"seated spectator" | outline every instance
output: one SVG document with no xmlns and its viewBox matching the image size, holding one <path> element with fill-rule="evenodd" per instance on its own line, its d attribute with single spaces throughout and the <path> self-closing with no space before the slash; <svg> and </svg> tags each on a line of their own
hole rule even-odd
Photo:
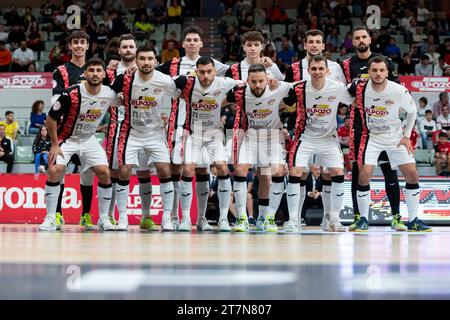
<svg viewBox="0 0 450 320">
<path fill-rule="evenodd" d="M 42 23 L 48 23 L 52 22 L 52 18 L 55 13 L 58 9 L 58 6 L 54 3 L 56 2 L 51 0 L 47 0 L 42 4 L 40 8 L 40 13 L 39 22 Z"/>
<path fill-rule="evenodd" d="M 340 30 L 339 25 L 335 18 L 333 17 L 332 16 L 324 27 L 324 30 L 325 40 L 327 36 L 332 33 L 332 30 L 335 29 L 337 30 L 337 34 L 339 34 Z"/>
<path fill-rule="evenodd" d="M 431 64 L 434 66 L 438 64 L 438 59 L 439 61 L 440 54 L 436 52 L 436 47 L 435 45 L 431 45 L 428 47 L 428 51 L 424 54 L 428 56 L 429 56 L 430 60 L 430 64 Z"/>
<path fill-rule="evenodd" d="M 337 123 L 337 127 L 338 129 L 343 126 L 344 126 L 345 119 L 347 118 L 348 107 L 347 106 L 343 104 L 339 104 L 338 110 L 336 116 Z"/>
<path fill-rule="evenodd" d="M 51 148 L 51 143 L 46 126 L 42 126 L 39 131 L 33 143 L 32 150 L 35 156 L 35 162 L 34 160 L 35 168 L 35 174 L 39 173 L 45 173 L 45 171 L 48 167 L 48 153 Z"/>
<path fill-rule="evenodd" d="M 438 59 L 438 63 L 435 65 L 434 66 L 433 72 L 433 76 L 443 76 L 444 74 L 444 69 L 449 66 L 444 62 L 444 58 L 440 56 Z"/>
<path fill-rule="evenodd" d="M 346 51 L 349 52 L 353 51 L 353 47 L 352 38 L 351 32 L 347 32 L 347 33 L 344 40 L 343 39 L 342 46 L 344 47 L 348 50 Z"/>
<path fill-rule="evenodd" d="M 13 148 L 13 143 L 10 138 L 8 138 L 5 134 L 5 126 L 1 121 L 0 124 L 0 161 L 6 162 L 7 166 L 7 173 L 11 173 L 13 168 L 14 157 Z"/>
<path fill-rule="evenodd" d="M 351 171 L 352 166 L 350 161 L 349 154 L 350 132 L 350 119 L 351 118 L 347 117 L 344 120 L 344 125 L 339 128 L 337 132 L 340 144 L 344 158 L 344 164 L 347 171 Z"/>
<path fill-rule="evenodd" d="M 425 7 L 424 0 L 420 0 L 418 1 L 417 14 L 417 21 L 420 26 L 425 26 L 425 21 L 429 18 L 430 14 L 430 11 Z"/>
<path fill-rule="evenodd" d="M 22 19 L 17 12 L 17 8 L 15 5 L 11 5 L 10 8 L 10 10 L 5 13 L 4 16 L 3 16 L 6 21 L 6 26 L 11 26 L 22 25 L 23 21 Z"/>
<path fill-rule="evenodd" d="M 394 39 L 392 36 L 389 41 L 389 45 L 386 46 L 384 50 L 384 55 L 392 59 L 394 62 L 399 63 L 400 63 L 401 59 L 401 52 L 399 47 L 397 46 L 395 37 Z"/>
<path fill-rule="evenodd" d="M 162 49 L 167 49 L 168 43 L 170 41 L 172 41 L 174 44 L 175 48 L 179 50 L 179 52 L 181 48 L 182 50 L 182 45 L 180 41 L 178 41 L 177 35 L 176 31 L 171 31 L 168 39 L 165 39 L 163 40 Z"/>
<path fill-rule="evenodd" d="M 67 62 L 71 59 L 66 47 L 65 42 L 64 40 L 58 42 L 58 44 L 54 46 L 51 50 L 49 54 L 49 58 L 50 62 L 44 66 L 44 71 L 47 72 L 53 72 L 56 68 L 57 67 Z"/>
<path fill-rule="evenodd" d="M 10 51 L 6 48 L 6 44 L 5 41 L 0 41 L 0 72 L 9 72 L 12 61 L 12 56 Z"/>
<path fill-rule="evenodd" d="M 443 76 L 450 77 L 450 65 L 446 65 L 444 68 L 443 72 Z"/>
<path fill-rule="evenodd" d="M 165 24 L 167 17 L 167 10 L 165 6 L 164 5 L 162 0 L 155 0 L 155 4 L 151 10 L 151 22 L 158 26 L 162 24 Z"/>
<path fill-rule="evenodd" d="M 437 127 L 438 130 L 442 130 L 446 132 L 450 135 L 450 124 L 449 107 L 447 106 L 442 106 L 441 108 L 441 112 L 442 112 L 440 116 L 438 116 L 436 121 Z"/>
<path fill-rule="evenodd" d="M 243 34 L 249 31 L 253 31 L 256 30 L 255 24 L 254 23 L 254 19 L 252 14 L 247 14 L 242 22 L 240 26 L 240 33 Z"/>
<path fill-rule="evenodd" d="M 439 101 L 433 104 L 433 116 L 436 120 L 442 113 L 441 108 L 444 106 L 450 107 L 449 102 L 448 92 L 441 92 L 439 95 Z"/>
<path fill-rule="evenodd" d="M 19 48 L 15 50 L 12 57 L 13 59 L 13 63 L 11 67 L 11 71 L 14 72 L 18 72 L 27 71 L 27 68 L 29 64 L 34 62 L 35 60 L 34 54 L 32 50 L 27 47 L 27 43 L 26 41 L 22 41 Z"/>
<path fill-rule="evenodd" d="M 7 42 L 12 53 L 13 51 L 17 49 L 22 41 L 26 41 L 26 35 L 20 25 L 15 25 L 11 31 L 9 33 L 8 37 Z"/>
<path fill-rule="evenodd" d="M 45 46 L 41 38 L 42 38 L 36 21 L 33 21 L 29 26 L 28 30 L 27 39 L 27 46 L 33 51 L 38 53 L 38 60 L 40 60 L 40 56 L 41 52 L 45 50 Z"/>
<path fill-rule="evenodd" d="M 46 114 L 42 111 L 44 111 L 44 102 L 41 100 L 37 100 L 33 103 L 32 107 L 32 111 L 30 115 L 30 127 L 28 133 L 31 134 L 37 134 L 39 131 L 41 127 L 45 126 Z"/>
<path fill-rule="evenodd" d="M 22 17 L 23 22 L 22 22 L 25 28 L 26 30 L 32 22 L 38 23 L 36 17 L 32 14 L 32 10 L 30 6 L 26 6 L 28 7 L 25 7 L 25 12 L 23 16 Z"/>
<path fill-rule="evenodd" d="M 310 168 L 310 172 L 307 177 L 305 189 L 306 195 L 302 209 L 301 216 L 304 220 L 307 209 L 312 208 L 323 208 L 323 206 L 321 194 L 323 185 L 319 166 L 311 165 Z"/>
<path fill-rule="evenodd" d="M 55 29 L 55 31 L 63 31 L 63 26 L 65 26 L 68 18 L 68 16 L 66 13 L 65 7 L 64 6 L 60 6 L 58 10 L 54 15 L 53 18 Z"/>
<path fill-rule="evenodd" d="M 419 129 L 422 141 L 422 149 L 428 149 L 428 140 L 431 140 L 433 136 L 433 132 L 437 130 L 437 126 L 435 121 L 432 118 L 432 111 L 430 110 L 426 110 L 425 112 L 425 116 L 423 120 L 419 122 Z"/>
<path fill-rule="evenodd" d="M 238 19 L 233 13 L 233 11 L 231 7 L 229 8 L 227 8 L 227 9 L 224 16 L 221 18 L 221 22 L 223 25 L 225 30 L 229 27 L 227 26 L 233 25 L 236 27 L 237 27 L 239 23 Z"/>
<path fill-rule="evenodd" d="M 177 23 L 178 24 L 182 24 L 182 8 L 181 6 L 177 0 L 170 0 L 170 5 L 167 9 L 167 24 Z"/>
<path fill-rule="evenodd" d="M 397 17 L 395 13 L 392 13 L 388 22 L 388 28 L 389 28 L 391 32 L 396 33 L 396 32 L 399 28 L 399 23 Z"/>
<path fill-rule="evenodd" d="M 5 31 L 5 25 L 2 23 L 0 23 L 0 41 L 2 41 L 6 43 L 8 38 L 8 35 L 9 33 Z"/>
<path fill-rule="evenodd" d="M 425 112 L 429 110 L 432 114 L 432 110 L 431 108 L 428 104 L 428 99 L 425 97 L 421 97 L 419 100 L 419 106 L 417 115 L 417 119 L 418 123 L 419 123 L 425 119 Z"/>
<path fill-rule="evenodd" d="M 280 23 L 283 24 L 288 22 L 288 16 L 284 8 L 280 5 L 278 0 L 274 0 L 271 7 L 269 8 L 268 15 L 268 22 L 272 24 Z"/>
<path fill-rule="evenodd" d="M 148 19 L 147 15 L 142 14 L 140 17 L 139 21 L 137 21 L 134 25 L 134 30 L 138 32 L 143 32 L 147 34 L 149 34 L 154 31 L 154 27 L 148 20 Z"/>
<path fill-rule="evenodd" d="M 449 159 L 450 147 L 450 142 L 448 142 L 448 135 L 444 132 L 439 133 L 439 138 L 437 143 L 435 146 L 435 161 L 436 175 L 444 176 L 449 174 L 450 170 L 450 163 Z M 444 167 L 447 171 L 441 171 Z"/>
<path fill-rule="evenodd" d="M 179 58 L 180 56 L 179 50 L 175 48 L 175 44 L 173 41 L 169 41 L 167 47 L 167 49 L 165 49 L 162 51 L 161 58 L 162 63 L 169 61 L 170 61 L 174 58 Z"/>
<path fill-rule="evenodd" d="M 230 34 L 226 42 L 223 47 L 223 53 L 222 62 L 225 63 L 228 61 L 238 61 L 242 60 L 241 53 L 241 43 L 239 38 L 237 38 L 235 34 Z"/>
<path fill-rule="evenodd" d="M 27 66 L 27 68 L 26 72 L 28 72 L 32 73 L 37 72 L 36 63 L 33 62 L 31 63 Z"/>
<path fill-rule="evenodd" d="M 290 50 L 289 41 L 287 38 L 284 38 L 282 42 L 282 50 L 277 53 L 277 57 L 286 65 L 285 67 L 293 63 L 293 59 L 296 55 L 294 51 L 291 48 Z"/>
<path fill-rule="evenodd" d="M 133 24 L 141 20 L 142 16 L 143 15 L 144 15 L 148 18 L 147 10 L 143 1 L 142 1 L 138 3 L 138 8 L 134 9 L 129 9 L 130 13 L 134 14 Z"/>
<path fill-rule="evenodd" d="M 5 128 L 5 135 L 15 143 L 18 137 L 19 127 L 19 126 L 18 122 L 14 120 L 14 112 L 9 110 L 5 112 L 5 120 L 0 122 Z"/>
<path fill-rule="evenodd" d="M 275 63 L 277 60 L 277 53 L 274 49 L 273 45 L 270 43 L 266 45 L 264 50 L 263 52 L 264 56 L 271 58 L 271 60 Z"/>
<path fill-rule="evenodd" d="M 328 51 L 333 52 L 337 52 L 339 48 L 341 42 L 339 38 L 337 29 L 335 28 L 333 28 L 330 34 L 329 33 L 326 39 L 326 47 Z"/>
<path fill-rule="evenodd" d="M 401 75 L 414 75 L 415 73 L 415 67 L 412 61 L 409 53 L 405 53 L 403 54 L 403 58 L 400 62 L 398 66 L 398 74 Z"/>
<path fill-rule="evenodd" d="M 333 12 L 334 10 L 336 20 L 340 22 L 338 23 L 342 25 L 347 25 L 351 27 L 352 27 L 351 14 L 349 10 L 345 4 L 344 0 L 338 0 L 338 4 L 334 7 Z"/>
<path fill-rule="evenodd" d="M 434 67 L 430 64 L 430 60 L 428 56 L 426 55 L 422 55 L 420 59 L 421 61 L 419 65 L 418 63 L 415 67 L 415 75 L 418 76 L 432 76 L 433 68 Z"/>
</svg>

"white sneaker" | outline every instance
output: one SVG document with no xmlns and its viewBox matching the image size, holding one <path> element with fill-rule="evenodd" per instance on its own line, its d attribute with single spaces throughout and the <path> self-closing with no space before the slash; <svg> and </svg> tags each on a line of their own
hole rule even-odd
<svg viewBox="0 0 450 320">
<path fill-rule="evenodd" d="M 346 228 L 340 223 L 340 219 L 338 218 L 332 218 L 329 223 L 327 232 L 328 231 L 333 232 L 346 232 Z"/>
<path fill-rule="evenodd" d="M 218 226 L 218 231 L 221 232 L 231 232 L 231 228 L 227 219 L 223 219 L 219 221 Z"/>
<path fill-rule="evenodd" d="M 213 227 L 210 225 L 205 217 L 201 217 L 198 219 L 197 226 L 197 230 L 200 231 L 213 231 Z"/>
<path fill-rule="evenodd" d="M 330 220 L 330 216 L 327 212 L 326 214 L 324 214 L 321 224 L 321 226 L 324 231 L 328 231 L 329 230 Z"/>
<path fill-rule="evenodd" d="M 164 232 L 168 232 L 175 231 L 176 229 L 171 219 L 169 218 L 163 218 L 162 222 L 161 223 L 161 230 Z"/>
<path fill-rule="evenodd" d="M 180 224 L 177 229 L 177 231 L 186 232 L 191 232 L 192 230 L 192 226 L 190 217 L 183 217 Z"/>
<path fill-rule="evenodd" d="M 285 223 L 284 222 L 283 228 L 286 233 L 291 233 L 298 232 L 299 230 L 299 226 L 297 221 L 293 220 L 290 220 Z"/>
<path fill-rule="evenodd" d="M 177 230 L 180 224 L 180 220 L 179 220 L 178 216 L 173 216 L 175 217 L 171 217 L 171 221 L 175 229 L 176 230 Z"/>
<path fill-rule="evenodd" d="M 256 231 L 264 232 L 266 231 L 265 226 L 266 228 L 265 222 L 265 218 L 261 217 L 263 216 L 258 216 L 256 223 Z"/>
<path fill-rule="evenodd" d="M 110 217 L 103 217 L 105 218 L 100 218 L 98 222 L 98 226 L 99 230 L 106 231 L 115 231 L 116 229 L 116 228 L 111 222 L 109 218 Z"/>
<path fill-rule="evenodd" d="M 46 172 L 45 167 L 46 166 L 40 165 L 39 168 L 39 172 L 41 173 L 45 173 Z"/>
<path fill-rule="evenodd" d="M 119 218 L 119 220 L 115 228 L 116 231 L 128 231 L 128 220 L 124 218 Z"/>
<path fill-rule="evenodd" d="M 39 226 L 39 231 L 48 231 L 46 232 L 56 231 L 56 220 L 55 216 L 51 215 L 46 215 L 44 222 Z"/>
</svg>

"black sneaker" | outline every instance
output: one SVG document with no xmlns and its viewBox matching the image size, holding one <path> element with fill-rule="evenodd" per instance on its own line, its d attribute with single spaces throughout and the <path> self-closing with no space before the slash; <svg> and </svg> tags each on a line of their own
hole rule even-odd
<svg viewBox="0 0 450 320">
<path fill-rule="evenodd" d="M 348 227 L 348 231 L 354 231 L 356 227 L 357 222 L 359 221 L 361 217 L 359 216 L 361 215 L 356 213 L 354 216 L 354 220 L 352 224 Z"/>
<path fill-rule="evenodd" d="M 408 222 L 408 232 L 432 232 L 432 228 L 428 226 L 421 220 L 416 217 L 413 221 Z"/>
<path fill-rule="evenodd" d="M 360 217 L 360 219 L 356 222 L 354 232 L 367 232 L 369 227 L 369 225 L 367 219 L 364 217 Z"/>
</svg>

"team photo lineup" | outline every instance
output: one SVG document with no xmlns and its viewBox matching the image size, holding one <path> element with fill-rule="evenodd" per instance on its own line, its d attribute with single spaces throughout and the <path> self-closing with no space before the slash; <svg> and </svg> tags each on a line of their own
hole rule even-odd
<svg viewBox="0 0 450 320">
<path fill-rule="evenodd" d="M 254 169 L 259 181 L 256 232 L 279 232 L 275 217 L 284 192 L 286 196 L 289 218 L 280 230 L 293 233 L 301 231 L 301 213 L 306 195 L 305 181 L 312 164 L 320 167 L 323 183 L 322 201 L 324 211 L 321 227 L 326 232 L 365 232 L 369 230 L 370 182 L 375 167 L 381 167 L 387 187 L 386 191 L 393 216 L 391 226 L 395 231 L 428 232 L 433 230 L 418 217 L 420 184 L 410 137 L 416 122 L 417 107 L 409 91 L 401 85 L 393 69 L 392 59 L 370 52 L 370 30 L 365 26 L 355 26 L 350 33 L 355 54 L 339 63 L 329 60 L 322 54 L 325 49 L 324 33 L 316 29 L 306 30 L 304 41 L 306 57 L 288 66 L 284 75 L 269 57 L 262 56 L 264 37 L 259 31 L 249 31 L 240 36 L 245 59 L 230 66 L 207 56 L 200 56 L 203 30 L 193 24 L 183 30 L 181 39 L 186 55 L 160 64 L 153 47 L 139 46 L 133 34 L 122 34 L 119 39 L 118 58 L 106 64 L 97 57 L 85 60 L 90 38 L 84 30 L 73 30 L 66 42 L 72 53 L 71 61 L 57 68 L 53 74 L 54 84 L 52 101 L 46 124 L 51 141 L 45 190 L 46 217 L 38 229 L 42 231 L 59 231 L 64 223 L 61 207 L 65 171 L 70 161 L 77 161 L 80 167 L 80 184 L 83 206 L 80 223 L 86 230 L 128 231 L 127 202 L 130 190 L 130 179 L 134 169 L 138 179 L 142 210 L 141 230 L 190 232 L 195 224 L 198 231 L 249 232 L 247 176 L 249 169 Z M 344 167 L 344 157 L 337 134 L 336 116 L 341 105 L 349 107 L 349 167 Z M 216 228 L 210 225 L 205 215 L 210 187 L 210 169 L 217 172 L 219 217 Z M 351 174 L 351 186 L 354 222 L 347 228 L 342 225 L 339 215 L 343 206 L 344 182 L 347 171 Z M 152 186 L 151 178 L 152 170 L 158 176 L 163 207 L 161 227 L 156 226 L 150 214 Z M 287 110 L 295 120 L 294 135 L 290 149 L 286 149 L 280 112 Z M 90 216 L 94 175 L 98 181 L 98 225 L 94 226 Z M 96 130 L 107 113 L 110 119 L 104 148 L 95 138 Z M 397 170 L 401 172 L 405 180 L 404 191 L 408 220 L 402 220 L 400 213 L 400 189 Z M 222 108 L 229 108 L 235 115 L 232 131 L 223 129 Z M 194 178 L 198 221 L 191 221 Z M 228 217 L 231 204 L 236 208 L 236 223 L 231 227 Z M 165 121 L 162 117 L 163 106 L 169 106 L 170 113 Z M 404 122 L 399 118 L 400 112 L 407 113 Z M 114 214 L 116 208 L 119 214 L 117 222 Z"/>
</svg>

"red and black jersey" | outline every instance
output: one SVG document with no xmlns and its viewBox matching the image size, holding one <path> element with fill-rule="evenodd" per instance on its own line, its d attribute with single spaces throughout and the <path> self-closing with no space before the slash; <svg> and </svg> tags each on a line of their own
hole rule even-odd
<svg viewBox="0 0 450 320">
<path fill-rule="evenodd" d="M 347 83 L 351 83 L 353 79 L 358 78 L 368 78 L 368 63 L 370 59 L 380 54 L 372 53 L 368 59 L 360 59 L 357 54 L 347 59 L 343 60 L 340 64 L 343 70 Z M 389 70 L 388 79 L 395 82 L 400 83 L 393 61 L 389 58 L 385 57 L 388 61 L 388 66 Z"/>
</svg>

